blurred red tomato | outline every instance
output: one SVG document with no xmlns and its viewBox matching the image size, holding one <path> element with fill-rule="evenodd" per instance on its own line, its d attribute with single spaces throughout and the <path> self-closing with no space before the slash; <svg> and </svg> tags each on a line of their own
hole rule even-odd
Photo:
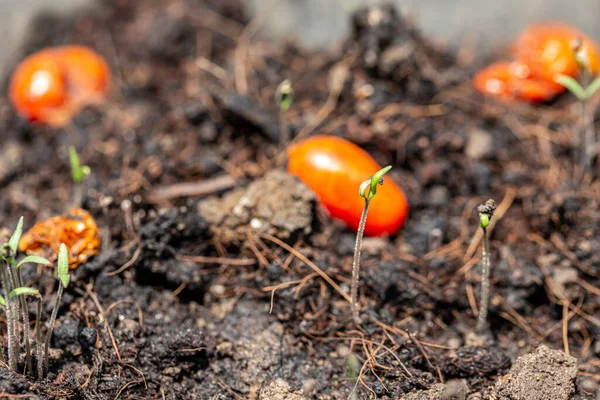
<svg viewBox="0 0 600 400">
<path fill-rule="evenodd" d="M 102 57 L 90 49 L 83 46 L 72 45 L 44 49 L 29 56 L 18 65 L 12 76 L 10 84 L 10 98 L 17 111 L 26 118 L 53 126 L 64 126 L 69 122 L 72 116 L 84 106 L 103 99 L 110 85 L 110 69 Z"/>
<path fill-rule="evenodd" d="M 316 135 L 291 147 L 288 151 L 288 171 L 297 176 L 315 193 L 323 206 L 328 210 L 332 217 L 340 219 L 353 229 L 357 230 L 364 205 L 364 200 L 358 193 L 359 185 L 381 168 L 371 156 L 355 144 L 341 138 L 322 135 Z M 405 221 L 408 211 L 408 203 L 405 195 L 395 182 L 386 176 L 384 185 L 378 187 L 377 194 L 371 201 L 365 229 L 365 235 L 379 235 L 395 233 Z"/>
</svg>

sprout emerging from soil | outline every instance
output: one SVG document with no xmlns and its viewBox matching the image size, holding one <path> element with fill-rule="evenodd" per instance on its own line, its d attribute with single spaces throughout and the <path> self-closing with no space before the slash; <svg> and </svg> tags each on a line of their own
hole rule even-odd
<svg viewBox="0 0 600 400">
<path fill-rule="evenodd" d="M 364 231 L 370 202 L 376 194 L 378 184 L 379 185 L 384 185 L 383 177 L 392 167 L 388 166 L 378 171 L 369 179 L 363 182 L 359 188 L 359 195 L 365 199 L 365 203 L 359 224 L 355 246 L 352 272 L 351 293 L 351 299 L 352 315 L 355 323 L 358 327 L 360 323 L 357 298 L 360 261 L 360 256 Z"/>
<path fill-rule="evenodd" d="M 487 231 L 490 221 L 496 208 L 495 200 L 489 199 L 486 203 L 478 206 L 477 210 L 479 214 L 480 226 L 483 230 L 482 265 L 481 298 L 481 302 L 476 329 L 479 333 L 485 328 L 487 318 L 489 303 L 489 272 L 490 268 L 489 247 L 489 243 Z"/>
<path fill-rule="evenodd" d="M 286 79 L 280 83 L 277 88 L 275 94 L 275 101 L 279 108 L 282 113 L 290 109 L 293 103 L 294 99 L 294 93 L 290 79 Z"/>
<path fill-rule="evenodd" d="M 69 260 L 68 251 L 66 246 L 63 242 L 60 247 L 57 263 L 57 272 L 59 283 L 56 300 L 48 326 L 48 330 L 45 337 L 44 364 L 44 375 L 47 375 L 48 371 L 48 363 L 49 357 L 48 357 L 50 341 L 60 303 L 64 288 L 68 287 L 70 281 L 69 270 Z"/>
<path fill-rule="evenodd" d="M 583 174 L 591 168 L 592 161 L 596 151 L 595 146 L 596 139 L 594 130 L 593 121 L 589 116 L 587 108 L 587 104 L 589 100 L 600 88 L 600 76 L 592 80 L 591 71 L 586 53 L 582 49 L 582 40 L 579 39 L 573 50 L 575 58 L 579 67 L 581 73 L 580 82 L 570 76 L 560 74 L 556 76 L 555 81 L 567 89 L 579 100 L 580 106 L 580 131 L 577 143 L 580 148 L 580 162 Z"/>
<path fill-rule="evenodd" d="M 279 109 L 279 120 L 281 132 L 281 143 L 285 146 L 290 140 L 290 130 L 285 117 L 285 112 L 289 110 L 293 104 L 294 100 L 294 93 L 291 81 L 286 79 L 280 83 L 276 89 L 274 99 Z"/>
<path fill-rule="evenodd" d="M 78 154 L 76 150 L 73 146 L 69 146 L 69 157 L 73 181 L 75 185 L 74 189 L 73 200 L 74 207 L 81 207 L 83 200 L 83 181 L 85 177 L 91 173 L 90 167 L 86 165 L 81 165 L 80 160 Z"/>
<path fill-rule="evenodd" d="M 21 268 L 25 263 L 50 264 L 45 258 L 33 255 L 28 256 L 17 262 L 17 251 L 23 228 L 23 217 L 21 217 L 8 243 L 2 244 L 2 264 L 0 268 L 0 278 L 5 295 L 0 302 L 4 306 L 6 315 L 8 338 L 8 354 L 9 368 L 16 372 L 19 362 L 20 335 L 19 330 L 19 316 L 22 315 L 23 327 L 23 338 L 26 360 L 25 373 L 33 371 L 31 352 L 29 317 L 27 304 L 25 296 L 30 295 L 37 296 L 40 303 L 41 296 L 37 290 L 24 287 L 21 272 Z M 38 319 L 36 329 L 39 336 L 39 320 L 41 312 L 41 304 L 38 302 Z M 38 365 L 41 365 L 40 341 L 38 339 Z"/>
<path fill-rule="evenodd" d="M 358 392 L 357 388 L 358 378 L 361 368 L 361 364 L 358 358 L 354 352 L 350 352 L 345 359 L 344 364 L 344 372 L 346 377 L 352 386 L 352 390 L 348 400 L 358 400 Z"/>
</svg>

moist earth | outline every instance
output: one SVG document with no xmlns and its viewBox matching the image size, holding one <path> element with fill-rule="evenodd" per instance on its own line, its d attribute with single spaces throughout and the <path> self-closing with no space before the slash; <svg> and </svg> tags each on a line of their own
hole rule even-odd
<svg viewBox="0 0 600 400">
<path fill-rule="evenodd" d="M 455 55 L 427 41 L 402 13 L 386 5 L 362 9 L 353 16 L 353 34 L 335 49 L 309 52 L 290 43 L 274 44 L 260 34 L 260 20 L 250 21 L 237 0 L 105 0 L 66 19 L 42 14 L 33 25 L 24 49 L 14 62 L 45 46 L 75 43 L 91 46 L 106 57 L 115 75 L 109 102 L 84 109 L 65 129 L 26 124 L 3 97 L 0 101 L 0 122 L 3 134 L 0 156 L 0 226 L 11 230 L 23 214 L 27 230 L 37 222 L 66 211 L 72 192 L 67 147 L 73 144 L 93 173 L 85 181 L 84 207 L 95 218 L 104 238 L 99 254 L 77 268 L 63 298 L 52 343 L 49 377 L 41 382 L 0 369 L 0 395 L 10 398 L 57 399 L 347 399 L 355 386 L 358 398 L 401 399 L 594 399 L 600 375 L 600 292 L 600 219 L 597 174 L 582 183 L 573 179 L 578 104 L 567 94 L 540 106 L 499 103 L 473 92 L 468 78 L 489 58 L 472 62 L 467 47 Z M 394 165 L 390 176 L 405 190 L 411 206 L 408 220 L 397 235 L 366 239 L 359 293 L 363 325 L 355 328 L 345 296 L 349 292 L 354 234 L 340 222 L 329 219 L 304 184 L 284 172 L 283 156 L 289 141 L 316 133 L 345 137 L 363 147 L 382 165 Z M 473 336 L 479 300 L 479 257 L 476 206 L 491 197 L 499 204 L 491 230 L 491 302 L 487 332 Z M 48 321 L 57 285 L 51 269 L 24 269 L 24 280 L 39 289 L 46 300 L 41 319 Z M 295 103 L 287 112 L 280 112 L 274 103 L 275 88 L 286 78 L 293 83 Z M 351 351 L 361 363 L 356 386 L 345 374 L 345 361 Z"/>
</svg>

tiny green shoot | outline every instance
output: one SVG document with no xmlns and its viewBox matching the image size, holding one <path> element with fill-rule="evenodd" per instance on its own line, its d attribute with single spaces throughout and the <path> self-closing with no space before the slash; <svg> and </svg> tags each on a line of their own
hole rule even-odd
<svg viewBox="0 0 600 400">
<path fill-rule="evenodd" d="M 376 194 L 378 184 L 379 185 L 383 185 L 383 177 L 392 167 L 388 166 L 379 170 L 370 178 L 364 181 L 359 187 L 359 195 L 365 199 L 365 203 L 358 228 L 355 246 L 352 272 L 351 293 L 351 301 L 352 315 L 356 326 L 360 326 L 360 321 L 358 307 L 358 284 L 360 268 L 360 257 L 365 226 L 370 202 Z"/>
<path fill-rule="evenodd" d="M 489 246 L 489 242 L 487 229 L 494 212 L 496 208 L 496 204 L 494 200 L 490 199 L 486 203 L 479 205 L 477 208 L 479 215 L 480 226 L 483 234 L 482 257 L 481 290 L 481 301 L 476 329 L 479 332 L 483 331 L 486 326 L 489 304 L 489 277 L 490 267 Z"/>
<path fill-rule="evenodd" d="M 73 192 L 73 203 L 74 207 L 81 207 L 83 200 L 83 196 L 84 192 L 83 185 L 84 178 L 91 173 L 90 167 L 86 165 L 81 165 L 78 153 L 74 147 L 70 145 L 69 150 L 69 157 L 72 175 L 73 182 L 75 186 Z"/>
<path fill-rule="evenodd" d="M 352 386 L 352 390 L 350 395 L 348 399 L 351 400 L 358 399 L 358 392 L 357 388 L 358 378 L 361 369 L 361 365 L 360 361 L 354 352 L 350 352 L 347 356 L 344 361 L 344 373 L 346 377 Z"/>
<path fill-rule="evenodd" d="M 12 254 L 9 256 L 14 258 L 16 254 L 18 247 L 19 242 L 22 235 L 23 227 L 23 217 L 20 217 L 17 226 L 10 239 L 9 238 L 8 246 Z"/>
<path fill-rule="evenodd" d="M 11 299 L 15 298 L 20 295 L 23 300 L 27 296 L 32 296 L 37 298 L 37 303 L 36 325 L 35 329 L 36 335 L 36 347 L 37 367 L 38 379 L 43 379 L 43 364 L 41 356 L 42 352 L 41 331 L 41 312 L 43 300 L 41 295 L 37 289 L 26 287 L 17 287 L 10 294 Z M 28 365 L 29 371 L 32 371 L 31 359 L 28 352 Z"/>
<path fill-rule="evenodd" d="M 90 167 L 86 165 L 81 165 L 78 154 L 76 150 L 73 146 L 69 146 L 69 156 L 72 174 L 73 182 L 76 184 L 81 184 L 85 176 L 90 175 L 91 171 Z"/>
<path fill-rule="evenodd" d="M 63 242 L 60 246 L 57 263 L 57 273 L 59 282 L 56 300 L 48 325 L 48 330 L 45 338 L 44 361 L 44 375 L 48 374 L 49 365 L 48 367 L 49 357 L 48 359 L 50 341 L 62 295 L 65 288 L 68 287 L 70 279 L 69 274 L 69 254 L 66 246 Z"/>
<path fill-rule="evenodd" d="M 285 112 L 289 110 L 293 104 L 294 98 L 294 93 L 291 81 L 288 79 L 286 79 L 280 83 L 276 89 L 275 94 L 275 102 L 278 106 L 281 112 Z"/>
</svg>

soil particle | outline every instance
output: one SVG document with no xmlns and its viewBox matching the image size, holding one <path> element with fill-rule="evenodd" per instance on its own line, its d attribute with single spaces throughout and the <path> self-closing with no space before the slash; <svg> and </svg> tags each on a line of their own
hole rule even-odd
<svg viewBox="0 0 600 400">
<path fill-rule="evenodd" d="M 575 394 L 575 379 L 577 375 L 577 359 L 561 351 L 549 349 L 545 346 L 541 346 L 532 353 L 519 357 L 514 363 L 508 374 L 501 378 L 494 388 L 499 400 L 569 400 Z"/>
<path fill-rule="evenodd" d="M 75 345 L 79 349 L 79 343 L 78 339 L 80 328 L 80 321 L 74 320 L 67 320 L 59 326 L 54 329 L 51 342 L 53 347 L 64 349 L 70 348 Z"/>
<path fill-rule="evenodd" d="M 275 170 L 268 173 L 262 178 L 252 183 L 244 190 L 238 190 L 228 194 L 222 199 L 215 197 L 199 204 L 199 213 L 206 218 L 210 224 L 211 228 L 222 243 L 230 243 L 245 239 L 247 232 L 252 231 L 271 234 L 283 240 L 292 240 L 309 235 L 313 229 L 313 220 L 316 204 L 316 199 L 313 193 L 299 179 L 282 171 Z"/>
<path fill-rule="evenodd" d="M 493 138 L 491 134 L 486 131 L 479 129 L 472 129 L 469 133 L 467 144 L 465 149 L 465 153 L 468 157 L 472 159 L 479 160 L 487 157 L 493 153 Z"/>
<path fill-rule="evenodd" d="M 182 255 L 195 255 L 202 254 L 207 247 L 210 236 L 207 221 L 195 212 L 184 207 L 179 209 L 163 209 L 143 226 L 140 233 L 144 249 L 136 265 L 139 272 L 137 280 L 149 285 L 164 286 L 172 288 L 176 288 L 185 283 L 184 297 L 191 296 L 201 302 L 205 290 L 205 283 L 202 278 L 202 272 L 195 263 L 180 261 L 177 256 Z"/>
<path fill-rule="evenodd" d="M 261 400 L 302 400 L 303 398 L 300 391 L 292 391 L 288 383 L 282 379 L 278 378 L 265 387 L 261 390 L 258 398 Z"/>
<path fill-rule="evenodd" d="M 504 370 L 510 366 L 510 359 L 506 354 L 496 347 L 491 346 L 489 347 L 464 347 L 460 349 L 454 354 L 449 356 L 443 363 L 442 371 L 446 377 L 472 377 L 479 376 L 483 377 L 487 375 L 495 372 Z"/>
</svg>

